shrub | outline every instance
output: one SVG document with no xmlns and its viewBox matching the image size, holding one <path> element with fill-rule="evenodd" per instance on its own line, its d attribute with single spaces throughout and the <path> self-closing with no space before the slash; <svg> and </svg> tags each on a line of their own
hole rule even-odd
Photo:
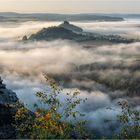
<svg viewBox="0 0 140 140">
<path fill-rule="evenodd" d="M 121 139 L 140 139 L 140 112 L 131 108 L 126 101 L 121 101 L 123 102 L 119 102 L 119 106 L 120 105 L 122 110 L 121 115 L 118 116 L 119 120 L 119 121 L 121 124 L 121 128 L 120 132 L 117 137 Z"/>
<path fill-rule="evenodd" d="M 66 95 L 66 101 L 65 105 L 62 101 L 60 101 L 59 95 L 63 93 L 63 89 L 58 86 L 55 81 L 45 76 L 46 81 L 50 87 L 51 91 L 52 91 L 51 94 L 48 94 L 40 92 L 36 93 L 36 95 L 46 106 L 47 104 L 47 109 L 45 109 L 39 108 L 36 104 L 35 107 L 36 111 L 33 113 L 25 108 L 23 105 L 19 104 L 18 107 L 17 114 L 16 112 L 15 118 L 16 124 L 14 125 L 16 129 L 17 133 L 17 138 L 21 138 L 42 139 L 50 139 L 48 138 L 54 139 L 58 139 L 63 138 L 67 139 L 74 138 L 80 138 L 84 139 L 85 138 L 89 138 L 89 136 L 86 129 L 86 121 L 84 120 L 79 120 L 78 118 L 83 116 L 85 115 L 76 110 L 77 106 L 83 102 L 87 101 L 85 100 L 87 99 L 82 99 L 78 97 L 80 93 L 77 89 L 71 96 L 69 92 Z"/>
</svg>

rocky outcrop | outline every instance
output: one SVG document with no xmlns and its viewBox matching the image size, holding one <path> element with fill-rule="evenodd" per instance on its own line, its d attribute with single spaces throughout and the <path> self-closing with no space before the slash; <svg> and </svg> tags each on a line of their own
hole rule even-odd
<svg viewBox="0 0 140 140">
<path fill-rule="evenodd" d="M 14 122 L 13 116 L 14 116 L 16 111 L 15 106 L 15 105 L 18 100 L 18 99 L 15 93 L 8 89 L 6 87 L 3 83 L 0 76 L 0 139 L 16 138 L 15 137 L 15 131 L 12 125 Z"/>
</svg>

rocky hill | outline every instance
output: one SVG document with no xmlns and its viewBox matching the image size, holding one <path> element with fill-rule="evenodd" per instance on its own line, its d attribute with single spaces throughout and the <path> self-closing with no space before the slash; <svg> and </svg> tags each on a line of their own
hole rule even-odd
<svg viewBox="0 0 140 140">
<path fill-rule="evenodd" d="M 16 111 L 15 107 L 14 106 L 18 100 L 18 99 L 15 93 L 8 89 L 6 87 L 3 83 L 3 82 L 0 77 L 0 139 L 16 138 L 15 137 L 15 131 L 12 125 L 13 121 L 14 123 L 13 117 Z"/>
</svg>

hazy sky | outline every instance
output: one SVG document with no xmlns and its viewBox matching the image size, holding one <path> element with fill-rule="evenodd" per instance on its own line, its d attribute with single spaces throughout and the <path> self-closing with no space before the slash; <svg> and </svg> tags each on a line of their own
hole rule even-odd
<svg viewBox="0 0 140 140">
<path fill-rule="evenodd" d="M 140 13 L 140 0 L 0 0 L 0 12 L 10 11 L 15 12 L 27 12 L 25 13 L 32 12 L 39 12 L 58 13 Z"/>
</svg>

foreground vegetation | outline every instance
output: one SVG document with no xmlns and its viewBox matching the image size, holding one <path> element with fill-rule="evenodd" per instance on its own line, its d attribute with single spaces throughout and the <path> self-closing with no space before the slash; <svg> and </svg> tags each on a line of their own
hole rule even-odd
<svg viewBox="0 0 140 140">
<path fill-rule="evenodd" d="M 87 99 L 83 99 L 79 98 L 80 91 L 76 90 L 75 92 L 71 93 L 66 93 L 65 96 L 65 102 L 61 101 L 61 99 L 59 98 L 62 93 L 64 93 L 63 89 L 58 86 L 55 81 L 45 76 L 47 84 L 50 86 L 51 92 L 47 94 L 45 93 L 39 92 L 35 94 L 44 105 L 46 107 L 42 108 L 41 109 L 38 105 L 34 105 L 35 109 L 35 113 L 33 113 L 26 108 L 20 103 L 18 103 L 17 107 L 17 111 L 15 117 L 15 122 L 14 127 L 16 128 L 17 138 L 40 139 L 81 139 L 94 138 L 97 136 L 95 135 L 93 130 L 89 132 L 87 125 L 87 121 L 81 118 L 85 115 L 80 112 L 79 112 L 77 108 L 82 102 L 86 102 Z M 120 123 L 121 127 L 119 133 L 114 135 L 112 133 L 112 138 L 119 139 L 140 139 L 140 112 L 137 111 L 132 109 L 131 108 L 126 101 L 121 101 L 123 102 L 119 102 L 119 104 L 121 108 L 121 113 L 118 117 L 118 122 Z M 104 138 L 104 135 L 100 137 Z"/>
</svg>

